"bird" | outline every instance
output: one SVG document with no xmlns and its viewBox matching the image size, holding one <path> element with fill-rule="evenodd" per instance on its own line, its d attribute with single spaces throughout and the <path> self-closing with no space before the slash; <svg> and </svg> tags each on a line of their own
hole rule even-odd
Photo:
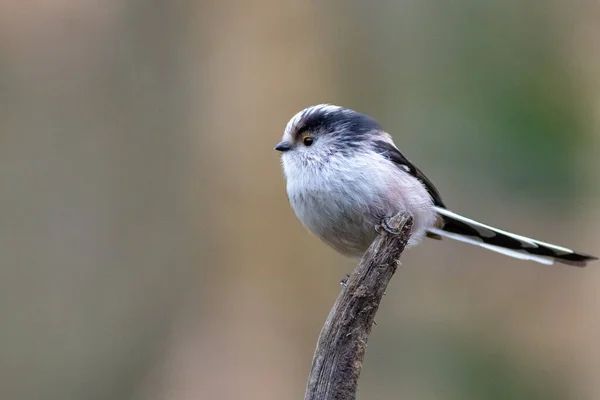
<svg viewBox="0 0 600 400">
<path fill-rule="evenodd" d="M 400 213 L 412 217 L 413 225 L 406 248 L 418 245 L 425 238 L 441 239 L 446 238 L 474 245 L 522 260 L 529 260 L 548 265 L 559 263 L 582 267 L 597 257 L 499 229 L 463 216 L 447 208 L 439 192 L 423 172 L 401 153 L 391 137 L 377 121 L 365 114 L 333 104 L 318 104 L 304 109 L 293 116 L 286 125 L 281 141 L 274 147 L 280 154 L 289 202 L 297 217 L 308 230 L 339 253 L 351 257 L 361 257 L 375 239 L 381 227 L 388 227 L 390 218 Z"/>
</svg>

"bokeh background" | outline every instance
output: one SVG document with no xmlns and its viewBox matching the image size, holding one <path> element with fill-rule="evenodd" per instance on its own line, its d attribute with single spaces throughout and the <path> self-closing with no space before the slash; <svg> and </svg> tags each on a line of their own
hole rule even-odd
<svg viewBox="0 0 600 400">
<path fill-rule="evenodd" d="M 598 255 L 600 247 L 600 5 L 585 0 L 329 1 L 251 1 L 65 0 L 9 1 L 0 2 L 0 399 L 123 399 L 158 400 L 301 399 L 317 336 L 339 289 L 339 281 L 355 264 L 329 250 L 300 226 L 288 205 L 278 155 L 273 150 L 289 117 L 308 105 L 329 101 L 371 114 L 390 131 L 405 154 L 422 168 L 438 187 L 450 209 L 494 225 Z M 359 389 L 362 399 L 563 399 L 594 400 L 600 398 L 600 264 L 583 269 L 521 262 L 459 243 L 430 241 L 406 253 L 380 310 L 370 341 Z"/>
</svg>

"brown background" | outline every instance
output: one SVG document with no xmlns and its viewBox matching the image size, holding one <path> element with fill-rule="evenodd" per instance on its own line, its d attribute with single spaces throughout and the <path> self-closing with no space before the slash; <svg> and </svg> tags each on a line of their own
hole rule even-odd
<svg viewBox="0 0 600 400">
<path fill-rule="evenodd" d="M 7 1 L 0 3 L 0 393 L 2 399 L 144 399 L 155 400 L 220 399 L 301 399 L 316 337 L 339 288 L 338 281 L 354 266 L 304 231 L 288 206 L 278 155 L 273 150 L 289 117 L 308 105 L 329 101 L 370 113 L 390 131 L 405 154 L 429 175 L 454 211 L 527 235 L 600 255 L 600 89 L 599 6 L 586 1 L 404 1 L 400 2 L 216 1 Z M 600 264 L 583 270 L 517 261 L 461 244 L 428 242 L 406 254 L 388 292 L 369 345 L 358 397 L 366 399 L 600 399 Z"/>
</svg>

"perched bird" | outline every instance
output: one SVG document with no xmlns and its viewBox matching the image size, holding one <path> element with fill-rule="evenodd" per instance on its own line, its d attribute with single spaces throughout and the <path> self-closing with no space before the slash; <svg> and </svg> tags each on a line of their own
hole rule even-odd
<svg viewBox="0 0 600 400">
<path fill-rule="evenodd" d="M 401 212 L 413 217 L 413 227 L 407 247 L 417 245 L 426 236 L 439 239 L 443 237 L 465 242 L 523 260 L 531 260 L 544 264 L 561 263 L 584 267 L 587 262 L 598 258 L 573 250 L 504 231 L 462 216 L 447 209 L 440 195 L 430 180 L 398 150 L 391 137 L 375 120 L 364 114 L 335 105 L 323 104 L 306 108 L 295 115 L 287 124 L 281 141 L 274 149 L 281 152 L 283 169 L 287 182 L 287 193 L 292 207 L 301 223 L 323 241 L 345 256 L 361 256 L 375 239 L 379 227 L 385 227 L 389 218 Z"/>
</svg>

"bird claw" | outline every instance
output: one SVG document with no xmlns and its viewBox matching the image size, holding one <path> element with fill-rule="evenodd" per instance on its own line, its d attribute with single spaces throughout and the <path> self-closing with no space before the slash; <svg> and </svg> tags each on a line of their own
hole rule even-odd
<svg viewBox="0 0 600 400">
<path fill-rule="evenodd" d="M 377 233 L 381 233 L 382 230 L 392 235 L 400 235 L 402 232 L 402 228 L 395 228 L 390 225 L 390 221 L 391 219 L 390 217 L 386 217 L 382 219 L 383 220 L 379 224 L 375 226 L 375 229 Z"/>
<path fill-rule="evenodd" d="M 346 274 L 344 278 L 341 280 L 340 281 L 340 285 L 344 287 L 345 287 L 350 276 L 349 274 Z"/>
</svg>

